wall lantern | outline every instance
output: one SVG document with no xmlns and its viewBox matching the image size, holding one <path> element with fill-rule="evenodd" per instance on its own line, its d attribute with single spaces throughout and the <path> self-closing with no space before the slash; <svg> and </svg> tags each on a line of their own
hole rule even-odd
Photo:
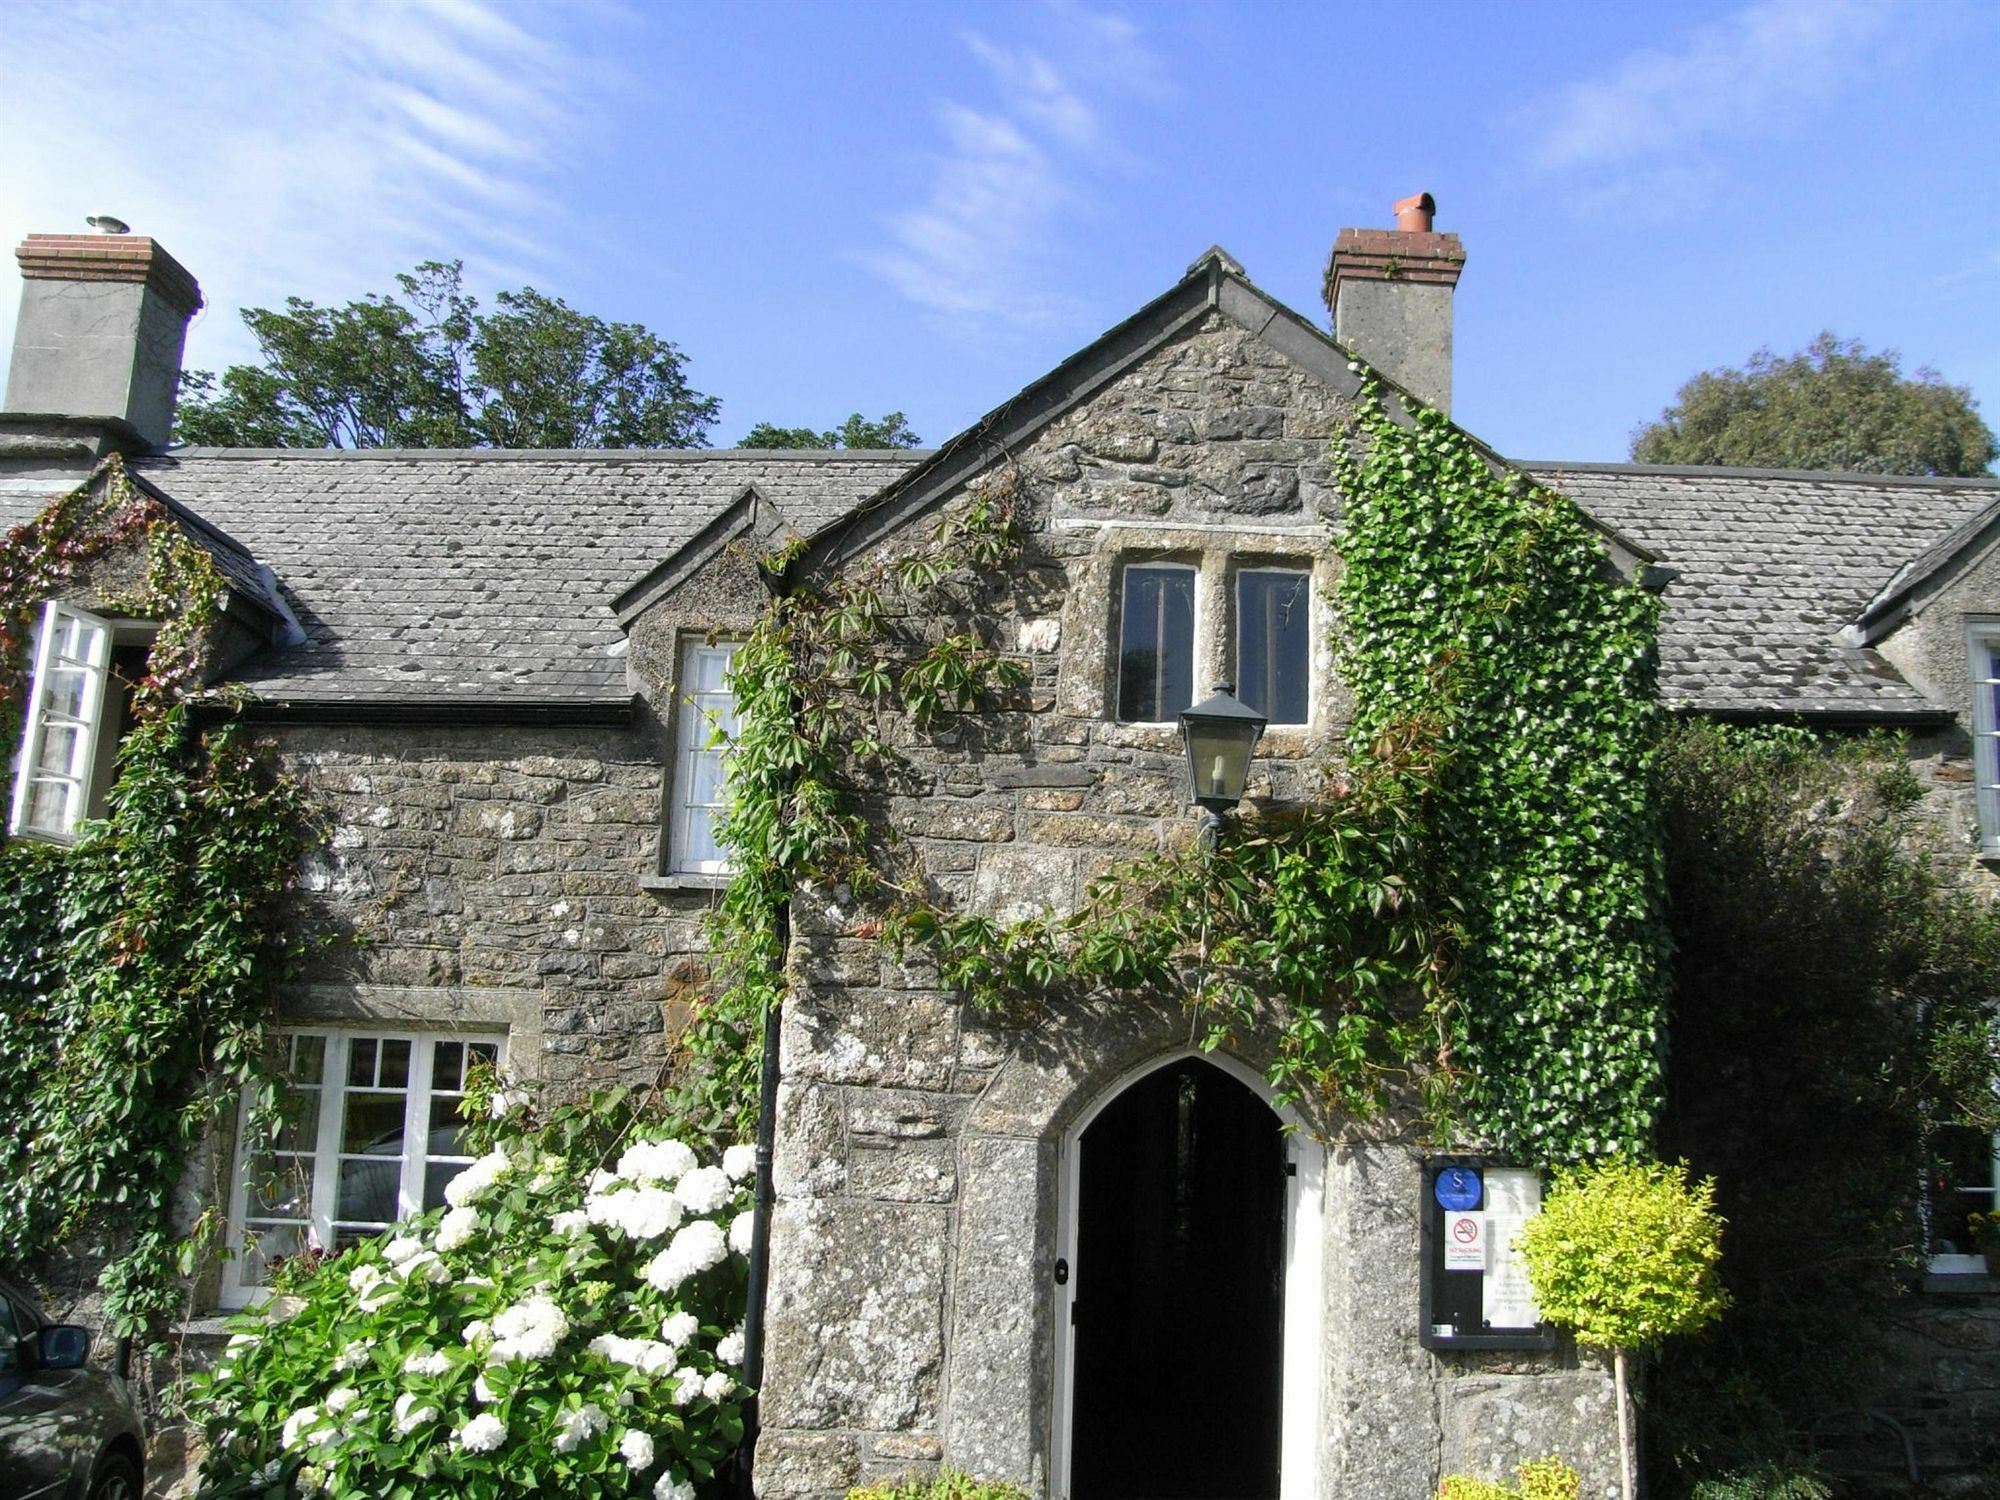
<svg viewBox="0 0 2000 1500">
<path fill-rule="evenodd" d="M 1267 722 L 1265 718 L 1233 697 L 1233 683 L 1218 683 L 1212 696 L 1183 711 L 1179 717 L 1189 763 L 1192 800 L 1206 811 L 1205 823 L 1211 833 L 1221 815 L 1241 801 L 1247 784 L 1252 751 Z"/>
</svg>

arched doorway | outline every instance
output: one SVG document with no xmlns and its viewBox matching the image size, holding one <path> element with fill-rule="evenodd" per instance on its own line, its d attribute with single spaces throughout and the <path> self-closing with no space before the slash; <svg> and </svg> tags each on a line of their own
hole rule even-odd
<svg viewBox="0 0 2000 1500">
<path fill-rule="evenodd" d="M 1286 1391 L 1286 1354 L 1301 1341 L 1300 1308 L 1287 1320 L 1287 1268 L 1299 1200 L 1279 1117 L 1239 1072 L 1185 1055 L 1156 1066 L 1114 1091 L 1073 1129 L 1066 1144 L 1062 1315 L 1058 1484 L 1071 1500 L 1279 1500 L 1283 1455 L 1297 1455 L 1300 1416 L 1310 1425 L 1311 1391 Z M 1292 1497 L 1308 1475 L 1293 1473 L 1281 1490 Z"/>
</svg>

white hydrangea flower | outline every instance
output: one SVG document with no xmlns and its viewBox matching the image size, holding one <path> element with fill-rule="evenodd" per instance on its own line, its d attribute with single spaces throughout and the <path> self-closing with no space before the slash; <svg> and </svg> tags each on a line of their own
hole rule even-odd
<svg viewBox="0 0 2000 1500">
<path fill-rule="evenodd" d="M 383 1280 L 384 1274 L 380 1266 L 373 1263 L 366 1263 L 349 1272 L 347 1278 L 349 1289 L 363 1295 Z"/>
<path fill-rule="evenodd" d="M 324 1405 L 328 1412 L 337 1415 L 345 1412 L 359 1400 L 359 1392 L 354 1387 L 340 1387 L 329 1393 L 325 1399 Z"/>
<path fill-rule="evenodd" d="M 454 1446 L 468 1452 L 488 1452 L 500 1447 L 507 1437 L 507 1425 L 498 1417 L 489 1413 L 482 1413 L 473 1417 L 458 1430 L 453 1439 Z"/>
<path fill-rule="evenodd" d="M 260 1342 L 260 1335 L 249 1333 L 238 1333 L 230 1336 L 221 1357 L 226 1360 L 235 1358 L 246 1349 Z"/>
<path fill-rule="evenodd" d="M 716 1357 L 727 1364 L 741 1367 L 745 1352 L 745 1333 L 743 1328 L 739 1327 L 719 1341 L 716 1347 Z"/>
<path fill-rule="evenodd" d="M 529 1096 L 525 1090 L 518 1088 L 502 1088 L 495 1091 L 489 1099 L 489 1116 L 493 1119 L 499 1119 L 529 1103 Z"/>
<path fill-rule="evenodd" d="M 661 1475 L 653 1489 L 654 1500 L 695 1500 L 695 1490 L 691 1483 L 668 1470 Z"/>
<path fill-rule="evenodd" d="M 699 1331 L 699 1321 L 692 1313 L 682 1310 L 668 1315 L 661 1327 L 661 1338 L 670 1344 L 678 1346 L 688 1343 Z"/>
<path fill-rule="evenodd" d="M 681 1177 L 675 1189 L 675 1195 L 689 1212 L 696 1214 L 710 1214 L 725 1206 L 734 1194 L 727 1175 L 720 1168 L 703 1166 L 694 1168 Z"/>
<path fill-rule="evenodd" d="M 553 1216 L 550 1229 L 559 1234 L 574 1235 L 587 1230 L 591 1221 L 588 1212 L 580 1209 L 560 1212 Z"/>
<path fill-rule="evenodd" d="M 445 1352 L 422 1349 L 406 1357 L 403 1368 L 406 1373 L 430 1376 L 442 1376 L 450 1371 L 452 1362 Z"/>
<path fill-rule="evenodd" d="M 460 1207 L 475 1201 L 489 1190 L 511 1170 L 512 1160 L 503 1149 L 497 1149 L 476 1159 L 448 1183 L 445 1189 L 446 1201 L 453 1207 Z"/>
<path fill-rule="evenodd" d="M 598 1169 L 592 1173 L 587 1182 L 586 1189 L 588 1193 L 599 1194 L 607 1192 L 614 1188 L 621 1180 L 616 1172 L 605 1169 Z"/>
<path fill-rule="evenodd" d="M 419 1238 L 403 1235 L 398 1235 L 386 1244 L 383 1251 L 385 1259 L 393 1266 L 401 1266 L 424 1250 L 423 1242 Z"/>
<path fill-rule="evenodd" d="M 551 1297 L 538 1293 L 529 1296 L 497 1315 L 493 1321 L 494 1342 L 488 1356 L 496 1363 L 516 1358 L 545 1359 L 551 1356 L 570 1329 L 569 1318 Z"/>
<path fill-rule="evenodd" d="M 452 1207 L 443 1216 L 440 1222 L 436 1239 L 436 1248 L 442 1252 L 449 1252 L 458 1249 L 471 1240 L 478 1223 L 477 1211 L 469 1207 Z"/>
<path fill-rule="evenodd" d="M 649 1284 L 662 1292 L 672 1292 L 689 1278 L 722 1263 L 728 1253 L 723 1230 L 711 1220 L 697 1220 L 679 1231 L 666 1249 L 647 1264 L 644 1274 Z"/>
<path fill-rule="evenodd" d="M 729 1226 L 727 1238 L 730 1249 L 737 1254 L 750 1255 L 753 1246 L 755 1227 L 754 1211 L 746 1211 L 733 1218 Z"/>
<path fill-rule="evenodd" d="M 720 1402 L 734 1390 L 735 1384 L 733 1379 L 726 1371 L 715 1370 L 703 1379 L 702 1393 L 710 1402 Z"/>
<path fill-rule="evenodd" d="M 474 1390 L 475 1400 L 482 1404 L 492 1404 L 497 1398 L 497 1394 L 489 1383 L 484 1372 L 475 1377 Z"/>
<path fill-rule="evenodd" d="M 678 1226 L 683 1218 L 682 1206 L 674 1191 L 658 1187 L 647 1186 L 588 1196 L 583 1209 L 590 1222 L 605 1225 L 633 1239 L 655 1239 Z"/>
<path fill-rule="evenodd" d="M 439 1409 L 430 1405 L 418 1406 L 419 1398 L 416 1394 L 407 1392 L 398 1396 L 394 1404 L 394 1423 L 399 1433 L 407 1435 L 418 1427 L 437 1419 Z"/>
<path fill-rule="evenodd" d="M 434 1285 L 441 1284 L 450 1278 L 450 1272 L 438 1255 L 431 1250 L 424 1250 L 402 1263 L 397 1270 L 405 1280 L 419 1279 Z"/>
<path fill-rule="evenodd" d="M 316 1465 L 307 1465 L 301 1468 L 296 1478 L 296 1483 L 302 1495 L 311 1496 L 325 1492 L 328 1476 L 326 1470 Z"/>
<path fill-rule="evenodd" d="M 483 1319 L 475 1319 L 468 1323 L 462 1331 L 461 1338 L 466 1344 L 471 1345 L 492 1338 L 491 1324 Z"/>
<path fill-rule="evenodd" d="M 673 1140 L 637 1142 L 621 1155 L 616 1170 L 617 1177 L 634 1182 L 658 1182 L 671 1185 L 697 1164 L 695 1154 L 686 1144 Z"/>
<path fill-rule="evenodd" d="M 370 1355 L 375 1345 L 375 1339 L 363 1338 L 347 1343 L 333 1361 L 333 1367 L 336 1372 L 349 1372 L 360 1368 L 369 1362 Z"/>
<path fill-rule="evenodd" d="M 702 1395 L 702 1373 L 690 1366 L 683 1366 L 674 1372 L 674 1388 L 671 1398 L 676 1406 L 686 1408 Z"/>
<path fill-rule="evenodd" d="M 309 1405 L 295 1411 L 286 1418 L 282 1428 L 281 1446 L 289 1450 L 300 1446 L 305 1433 L 320 1419 L 320 1409 L 315 1405 Z"/>
<path fill-rule="evenodd" d="M 587 1404 L 576 1410 L 568 1413 L 563 1417 L 554 1442 L 555 1449 L 562 1453 L 570 1453 L 606 1426 L 608 1421 L 605 1413 L 596 1404 Z"/>
<path fill-rule="evenodd" d="M 649 1375 L 661 1375 L 672 1369 L 677 1351 L 670 1344 L 650 1340 L 629 1338 L 612 1334 L 603 1334 L 592 1339 L 587 1347 L 615 1363 L 629 1366 Z"/>
<path fill-rule="evenodd" d="M 756 1151 L 754 1145 L 738 1144 L 726 1148 L 722 1157 L 721 1168 L 732 1182 L 741 1182 L 755 1171 Z"/>
<path fill-rule="evenodd" d="M 619 1451 L 628 1467 L 636 1473 L 651 1467 L 655 1460 L 655 1450 L 653 1440 L 648 1434 L 637 1430 L 627 1430 L 620 1439 Z"/>
</svg>

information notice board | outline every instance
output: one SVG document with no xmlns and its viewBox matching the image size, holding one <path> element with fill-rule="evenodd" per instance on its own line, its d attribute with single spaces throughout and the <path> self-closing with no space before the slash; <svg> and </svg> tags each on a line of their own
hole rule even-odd
<svg viewBox="0 0 2000 1500">
<path fill-rule="evenodd" d="M 1512 1240 L 1521 1223 L 1541 1210 L 1542 1184 L 1539 1172 L 1481 1156 L 1431 1157 L 1424 1165 L 1420 1211 L 1422 1264 L 1420 1342 L 1431 1349 L 1550 1349 L 1555 1344 L 1555 1328 L 1543 1322 Z"/>
</svg>

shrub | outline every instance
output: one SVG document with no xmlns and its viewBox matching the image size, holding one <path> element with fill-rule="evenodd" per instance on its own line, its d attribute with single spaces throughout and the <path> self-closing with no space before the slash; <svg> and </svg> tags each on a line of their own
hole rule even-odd
<svg viewBox="0 0 2000 1500">
<path fill-rule="evenodd" d="M 447 1187 L 448 1210 L 408 1221 L 317 1266 L 296 1266 L 262 1313 L 236 1318 L 230 1345 L 213 1370 L 193 1383 L 189 1414 L 208 1442 L 199 1491 L 205 1497 L 449 1493 L 480 1500 L 545 1491 L 570 1497 L 643 1495 L 688 1500 L 741 1439 L 743 1254 L 748 1249 L 750 1148 L 730 1147 L 720 1167 L 704 1165 L 662 1125 L 642 1125 L 620 1141 L 614 1167 L 599 1170 L 589 1122 L 630 1112 L 616 1097 L 536 1131 L 510 1096 L 501 1096 L 507 1122 L 478 1134 L 487 1151 Z"/>
<path fill-rule="evenodd" d="M 1460 1475 L 1445 1476 L 1440 1484 L 1436 1500 L 1578 1500 L 1581 1479 L 1577 1471 L 1559 1457 L 1552 1456 L 1526 1461 L 1516 1467 L 1516 1483 L 1510 1484 Z"/>
<path fill-rule="evenodd" d="M 1831 1500 L 1832 1490 L 1818 1475 L 1809 1471 L 1773 1466 L 1762 1466 L 1696 1482 L 1690 1494 L 1692 1500 Z"/>
</svg>

